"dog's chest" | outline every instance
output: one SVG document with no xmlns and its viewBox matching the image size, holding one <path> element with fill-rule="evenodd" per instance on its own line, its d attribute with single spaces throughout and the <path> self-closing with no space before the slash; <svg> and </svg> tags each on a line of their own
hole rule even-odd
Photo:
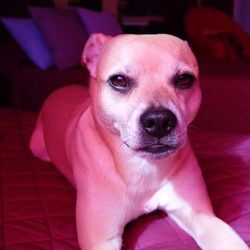
<svg viewBox="0 0 250 250">
<path fill-rule="evenodd" d="M 128 193 L 132 196 L 133 200 L 141 203 L 145 203 L 149 199 L 150 199 L 152 195 L 160 189 L 167 181 L 166 169 L 168 166 L 164 169 L 156 165 L 151 163 L 144 159 L 136 158 L 132 158 L 128 164 L 125 178 L 127 185 L 127 189 Z"/>
</svg>

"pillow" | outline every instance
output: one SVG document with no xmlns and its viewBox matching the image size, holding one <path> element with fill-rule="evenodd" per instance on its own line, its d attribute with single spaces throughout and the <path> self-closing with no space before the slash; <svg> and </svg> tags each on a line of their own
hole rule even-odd
<svg viewBox="0 0 250 250">
<path fill-rule="evenodd" d="M 81 22 L 76 10 L 72 9 L 60 9 L 52 8 L 32 7 L 28 7 L 29 10 L 34 20 L 37 24 L 41 31 L 53 57 L 56 65 L 60 69 L 67 69 L 80 64 L 82 51 L 85 43 L 87 39 L 87 35 Z"/>
<path fill-rule="evenodd" d="M 123 33 L 123 32 L 119 24 L 115 18 L 110 14 L 105 12 L 99 12 L 90 10 L 83 8 L 77 8 L 77 10 L 82 21 L 88 33 L 89 36 L 93 33 L 102 33 L 104 34 L 113 36 L 118 35 Z"/>
<path fill-rule="evenodd" d="M 2 23 L 10 33 L 31 61 L 38 67 L 42 69 L 46 69 L 53 65 L 54 65 L 54 61 L 44 40 L 38 28 L 32 19 L 26 18 L 1 18 Z"/>
</svg>

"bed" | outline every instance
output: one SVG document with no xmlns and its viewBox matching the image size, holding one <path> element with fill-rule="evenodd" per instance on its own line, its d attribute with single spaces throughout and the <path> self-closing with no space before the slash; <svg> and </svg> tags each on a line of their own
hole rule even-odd
<svg viewBox="0 0 250 250">
<path fill-rule="evenodd" d="M 36 249 L 43 250 L 75 250 L 79 249 L 77 241 L 74 212 L 75 208 L 75 191 L 67 181 L 56 169 L 51 163 L 41 161 L 33 157 L 28 148 L 28 142 L 37 114 L 32 112 L 1 108 L 0 113 L 0 160 L 0 249 L 13 250 L 32 250 Z M 195 127 L 191 127 L 190 134 L 194 148 L 202 168 L 216 214 L 231 225 L 250 246 L 250 135 L 233 133 L 200 130 Z M 157 211 L 149 215 L 144 216 L 126 226 L 124 237 L 124 249 L 138 250 L 147 249 L 170 249 L 174 250 L 189 249 L 193 250 L 199 249 L 193 240 L 173 223 L 164 213 Z"/>
</svg>

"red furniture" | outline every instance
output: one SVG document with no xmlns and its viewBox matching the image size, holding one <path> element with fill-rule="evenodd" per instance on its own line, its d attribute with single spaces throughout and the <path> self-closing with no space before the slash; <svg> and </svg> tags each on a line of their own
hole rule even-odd
<svg viewBox="0 0 250 250">
<path fill-rule="evenodd" d="M 233 59 L 246 58 L 250 57 L 250 36 L 246 33 L 243 30 L 233 19 L 222 12 L 218 10 L 208 7 L 195 7 L 188 11 L 185 17 L 185 29 L 188 40 L 192 48 L 197 56 L 201 58 L 211 59 Z"/>
</svg>

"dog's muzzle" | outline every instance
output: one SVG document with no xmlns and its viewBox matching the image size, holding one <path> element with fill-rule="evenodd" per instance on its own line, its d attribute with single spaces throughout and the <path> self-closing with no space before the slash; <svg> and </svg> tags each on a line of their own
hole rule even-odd
<svg viewBox="0 0 250 250">
<path fill-rule="evenodd" d="M 179 144 L 178 136 L 176 136 L 177 119 L 175 114 L 171 110 L 163 108 L 150 108 L 143 113 L 140 117 L 139 121 L 141 129 L 141 147 L 137 148 L 137 152 L 146 153 L 146 155 L 155 158 L 162 158 L 168 156 L 172 152 L 173 152 L 178 148 Z"/>
</svg>

